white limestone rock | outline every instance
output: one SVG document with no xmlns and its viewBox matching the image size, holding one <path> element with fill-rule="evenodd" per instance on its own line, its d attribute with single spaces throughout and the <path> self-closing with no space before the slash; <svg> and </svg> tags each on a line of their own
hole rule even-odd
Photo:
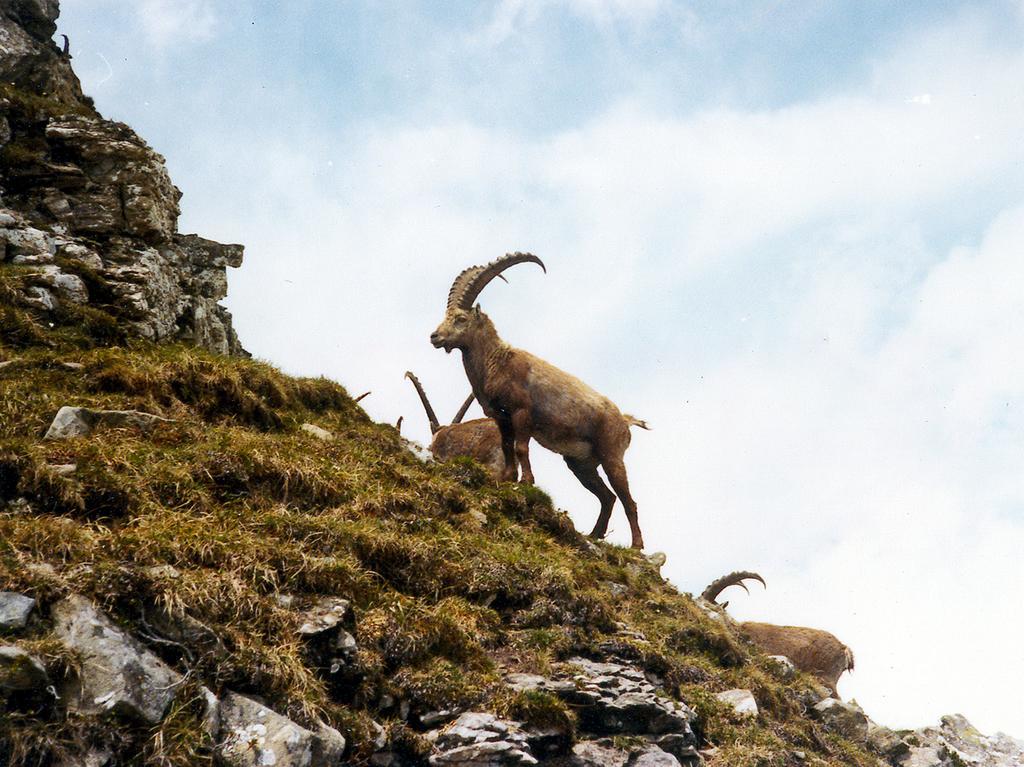
<svg viewBox="0 0 1024 767">
<path fill-rule="evenodd" d="M 743 716 L 756 717 L 759 711 L 755 698 L 750 690 L 742 689 L 733 689 L 718 693 L 716 696 L 718 700 L 731 706 L 736 714 Z"/>
<path fill-rule="evenodd" d="M 101 613 L 83 596 L 73 595 L 53 605 L 51 612 L 54 622 L 54 634 L 69 648 L 79 653 L 82 661 L 79 675 L 67 683 L 61 693 L 69 708 L 85 713 L 98 713 L 110 711 L 153 725 L 160 723 L 183 678 Z"/>
<path fill-rule="evenodd" d="M 44 666 L 40 661 L 21 648 L 10 645 L 0 645 L 0 691 L 25 691 L 45 689 L 49 684 L 49 679 Z"/>
<path fill-rule="evenodd" d="M 64 406 L 59 409 L 43 439 L 66 439 L 87 436 L 99 427 L 114 428 L 136 428 L 146 433 L 152 431 L 158 424 L 171 422 L 157 415 L 136 411 L 96 410 L 82 407 Z"/>
<path fill-rule="evenodd" d="M 322 441 L 331 441 L 334 439 L 334 435 L 328 430 L 314 424 L 308 423 L 304 423 L 300 426 L 300 430 Z"/>
<path fill-rule="evenodd" d="M 813 709 L 814 715 L 819 718 L 825 727 L 855 741 L 862 742 L 866 740 L 868 732 L 868 720 L 863 710 L 856 703 L 843 701 L 830 697 L 819 702 Z"/>
<path fill-rule="evenodd" d="M 0 631 L 14 631 L 22 629 L 26 626 L 30 615 L 36 604 L 36 600 L 16 592 L 6 592 L 0 592 Z"/>
<path fill-rule="evenodd" d="M 314 733 L 252 699 L 229 691 L 220 703 L 221 730 L 219 743 L 216 748 L 219 759 L 229 767 L 326 767 L 340 764 L 345 745 L 344 739 L 335 729 L 322 725 Z"/>
</svg>

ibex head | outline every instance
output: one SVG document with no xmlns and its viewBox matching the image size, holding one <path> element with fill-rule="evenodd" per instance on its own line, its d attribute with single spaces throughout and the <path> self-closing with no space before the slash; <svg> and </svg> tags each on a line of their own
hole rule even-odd
<svg viewBox="0 0 1024 767">
<path fill-rule="evenodd" d="M 473 335 L 482 327 L 493 326 L 488 318 L 474 302 L 486 285 L 496 277 L 504 278 L 501 273 L 506 269 L 518 263 L 531 262 L 539 264 L 546 273 L 546 268 L 541 260 L 532 254 L 515 252 L 504 256 L 486 265 L 469 267 L 457 276 L 450 290 L 444 320 L 431 335 L 431 343 L 437 348 L 444 348 L 449 354 L 453 348 L 466 349 Z"/>
</svg>

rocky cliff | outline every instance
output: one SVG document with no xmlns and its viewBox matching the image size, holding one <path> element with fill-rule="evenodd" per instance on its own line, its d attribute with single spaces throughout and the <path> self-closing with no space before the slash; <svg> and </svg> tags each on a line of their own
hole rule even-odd
<svg viewBox="0 0 1024 767">
<path fill-rule="evenodd" d="M 0 21 L 0 262 L 22 268 L 23 280 L 18 290 L 20 304 L 62 320 L 80 306 L 100 308 L 116 317 L 123 328 L 152 341 L 182 340 L 224 354 L 244 353 L 233 330 L 229 313 L 216 303 L 227 294 L 226 267 L 241 265 L 242 247 L 177 233 L 180 192 L 171 182 L 162 158 L 126 125 L 103 119 L 83 94 L 69 57 L 53 42 L 59 5 L 53 0 L 4 0 Z"/>
<path fill-rule="evenodd" d="M 373 423 L 340 386 L 328 380 L 292 378 L 240 354 L 226 313 L 215 304 L 225 291 L 225 266 L 239 264 L 242 249 L 175 233 L 178 196 L 159 159 L 129 128 L 102 120 L 82 95 L 66 58 L 50 43 L 56 2 L 6 0 L 0 23 L 4 88 L 0 285 L 0 767 L 117 767 L 122 765 L 255 767 L 560 765 L 564 767 L 839 767 L 1007 767 L 1024 763 L 1024 744 L 1004 736 L 984 737 L 961 717 L 946 717 L 938 727 L 896 732 L 873 723 L 857 705 L 832 699 L 816 678 L 799 672 L 784 658 L 763 656 L 720 607 L 679 592 L 660 577 L 658 558 L 586 539 L 536 488 L 496 483 L 473 461 L 427 462 L 391 427 Z"/>
</svg>

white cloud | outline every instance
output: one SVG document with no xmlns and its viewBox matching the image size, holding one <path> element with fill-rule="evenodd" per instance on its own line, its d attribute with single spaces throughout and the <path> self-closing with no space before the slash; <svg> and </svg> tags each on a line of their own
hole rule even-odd
<svg viewBox="0 0 1024 767">
<path fill-rule="evenodd" d="M 163 48 L 181 41 L 198 42 L 213 38 L 217 25 L 217 19 L 212 0 L 137 0 L 135 12 L 139 22 L 149 42 L 159 48 Z"/>
<path fill-rule="evenodd" d="M 574 372 L 656 427 L 636 434 L 627 461 L 647 540 L 670 555 L 665 572 L 684 588 L 697 590 L 722 572 L 742 567 L 763 570 L 771 588 L 732 603 L 736 616 L 827 627 L 855 648 L 858 671 L 840 685 L 883 723 L 920 726 L 958 708 L 984 730 L 1024 731 L 1015 685 L 1022 672 L 1011 643 L 1024 629 L 1012 606 L 1022 589 L 1024 363 L 1018 349 L 1024 299 L 1024 211 L 1020 194 L 1023 51 L 994 51 L 969 27 L 923 37 L 874 70 L 871 81 L 844 94 L 762 112 L 717 110 L 676 118 L 626 103 L 575 129 L 538 139 L 470 123 L 367 125 L 347 136 L 287 136 L 264 142 L 213 136 L 180 159 L 187 229 L 248 244 L 247 264 L 233 277 L 230 301 L 243 339 L 254 351 L 293 371 L 331 374 L 356 391 L 375 391 L 363 404 L 381 421 L 406 416 L 406 432 L 425 440 L 429 431 L 404 370 L 417 371 L 442 417 L 452 414 L 468 390 L 460 363 L 428 346 L 451 279 L 462 267 L 515 249 L 532 250 L 548 261 L 548 276 L 523 265 L 489 288 L 482 301 L 506 338 Z M 597 506 L 556 457 L 533 448 L 539 482 L 588 530 Z M 981 209 L 957 247 L 935 247 L 929 234 L 973 204 Z M 907 93 L 933 93 L 928 110 L 905 102 Z M 617 511 L 614 540 L 626 540 L 626 524 Z"/>
<path fill-rule="evenodd" d="M 671 8 L 671 4 L 665 0 L 501 0 L 495 8 L 490 20 L 484 28 L 473 35 L 473 41 L 490 45 L 497 45 L 536 23 L 545 13 L 560 9 L 567 10 L 579 18 L 602 27 L 607 27 L 615 23 L 646 24 Z M 690 18 L 689 14 L 684 14 L 686 18 Z"/>
<path fill-rule="evenodd" d="M 1006 602 L 1024 587 L 1018 564 L 1024 537 L 1024 480 L 1019 472 L 1024 428 L 1024 363 L 1015 352 L 1024 315 L 1024 206 L 998 215 L 977 247 L 955 249 L 933 266 L 909 296 L 891 295 L 888 281 L 878 281 L 877 265 L 849 266 L 813 279 L 791 314 L 802 321 L 788 330 L 783 352 L 757 353 L 718 367 L 692 398 L 703 402 L 680 426 L 679 452 L 688 458 L 676 474 L 685 506 L 700 534 L 725 531 L 718 547 L 669 564 L 674 574 L 697 590 L 702 573 L 753 567 L 769 576 L 769 591 L 731 600 L 737 617 L 829 628 L 855 649 L 859 667 L 841 686 L 880 721 L 905 728 L 960 709 L 984 729 L 1024 730 L 1004 682 L 1024 674 L 1024 661 L 1015 649 L 1024 621 Z M 872 340 L 872 320 L 893 300 L 906 304 L 908 316 L 881 344 Z M 832 322 L 852 333 L 837 346 L 827 325 Z M 829 336 L 812 352 L 815 333 Z"/>
</svg>

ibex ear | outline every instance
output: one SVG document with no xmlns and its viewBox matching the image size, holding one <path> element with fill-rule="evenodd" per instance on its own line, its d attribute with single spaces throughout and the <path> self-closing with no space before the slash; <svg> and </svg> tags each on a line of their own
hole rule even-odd
<svg viewBox="0 0 1024 767">
<path fill-rule="evenodd" d="M 475 316 L 479 317 L 481 313 L 481 309 L 480 304 L 476 304 L 474 307 L 473 311 Z"/>
</svg>

